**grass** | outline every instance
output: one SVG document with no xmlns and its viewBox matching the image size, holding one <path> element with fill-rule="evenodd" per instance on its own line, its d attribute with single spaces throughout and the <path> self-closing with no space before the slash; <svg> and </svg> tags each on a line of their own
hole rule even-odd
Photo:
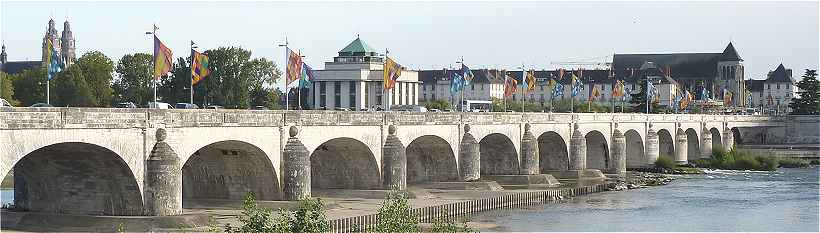
<svg viewBox="0 0 820 233">
<path fill-rule="evenodd" d="M 810 166 L 810 163 L 804 160 L 788 158 L 784 159 L 782 159 L 778 162 L 780 162 L 780 167 L 787 168 L 805 168 Z"/>
<path fill-rule="evenodd" d="M 707 159 L 699 159 L 692 162 L 696 167 L 717 169 L 736 170 L 747 170 L 770 171 L 776 170 L 780 165 L 781 160 L 771 156 L 762 155 L 733 149 L 727 151 L 719 147 L 713 149 L 711 158 Z"/>
</svg>

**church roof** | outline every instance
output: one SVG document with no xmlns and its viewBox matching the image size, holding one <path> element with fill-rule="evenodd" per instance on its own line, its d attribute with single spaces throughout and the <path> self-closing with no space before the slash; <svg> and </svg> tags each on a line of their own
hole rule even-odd
<svg viewBox="0 0 820 233">
<path fill-rule="evenodd" d="M 794 83 L 794 81 L 792 77 L 792 70 L 790 69 L 786 69 L 782 63 L 774 70 L 774 71 L 770 72 L 767 79 L 766 78 L 766 82 L 785 82 Z"/>
<path fill-rule="evenodd" d="M 345 54 L 350 54 L 350 55 L 362 53 L 378 53 L 378 51 L 369 46 L 369 45 L 359 38 L 357 36 L 357 38 L 340 51 L 339 52 L 340 55 Z"/>
<path fill-rule="evenodd" d="M 743 61 L 738 54 L 732 43 L 730 42 L 726 48 L 724 50 L 722 54 L 721 60 L 726 61 Z"/>
<path fill-rule="evenodd" d="M 745 80 L 745 85 L 750 91 L 757 92 L 762 92 L 764 89 L 764 84 L 765 80 L 755 80 L 749 79 L 751 80 Z"/>
<path fill-rule="evenodd" d="M 6 62 L 1 65 L 0 66 L 0 70 L 8 74 L 17 74 L 29 69 L 36 68 L 42 65 L 42 61 L 9 61 L 11 62 Z"/>
</svg>

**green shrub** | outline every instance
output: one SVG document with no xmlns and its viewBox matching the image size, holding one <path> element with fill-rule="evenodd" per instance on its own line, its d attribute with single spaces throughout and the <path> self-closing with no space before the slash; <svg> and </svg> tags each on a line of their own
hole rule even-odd
<svg viewBox="0 0 820 233">
<path fill-rule="evenodd" d="M 813 160 L 809 163 L 812 165 L 820 165 L 820 160 Z"/>
<path fill-rule="evenodd" d="M 804 161 L 804 160 L 788 158 L 786 158 L 780 160 L 780 167 L 789 168 L 804 168 L 809 166 L 809 162 Z"/>
<path fill-rule="evenodd" d="M 330 230 L 329 222 L 323 210 L 324 206 L 321 199 L 308 199 L 302 200 L 301 206 L 293 215 L 289 222 L 290 228 L 290 232 L 326 232 Z"/>
<path fill-rule="evenodd" d="M 737 158 L 735 162 L 732 167 L 735 169 L 742 170 L 760 170 L 761 164 L 755 158 L 748 156 L 742 156 L 738 158 Z"/>
<path fill-rule="evenodd" d="M 673 169 L 678 166 L 677 165 L 672 157 L 668 156 L 662 156 L 659 156 L 655 163 L 654 163 L 656 167 L 669 169 Z"/>
<path fill-rule="evenodd" d="M 302 201 L 300 207 L 295 213 L 285 210 L 280 209 L 275 219 L 273 216 L 273 211 L 267 208 L 258 207 L 255 202 L 255 198 L 253 192 L 248 192 L 244 201 L 242 214 L 238 217 L 243 226 L 237 227 L 233 227 L 228 224 L 225 227 L 225 232 L 230 233 L 254 233 L 258 232 L 273 233 L 300 232 L 326 232 L 330 230 L 330 225 L 322 209 L 323 205 L 320 199 L 307 199 Z"/>
<path fill-rule="evenodd" d="M 410 212 L 410 207 L 406 193 L 398 190 L 394 188 L 391 192 L 389 192 L 378 211 L 377 216 L 377 221 L 373 231 L 386 233 L 391 232 L 419 232 L 420 230 L 417 217 Z"/>
<path fill-rule="evenodd" d="M 711 160 L 707 159 L 698 159 L 691 161 L 690 164 L 698 168 L 707 168 L 711 167 Z"/>
<path fill-rule="evenodd" d="M 775 171 L 779 165 L 779 161 L 776 157 L 759 155 L 754 157 L 760 164 L 761 165 L 760 170 Z"/>
<path fill-rule="evenodd" d="M 441 220 L 437 218 L 434 221 L 430 232 L 437 233 L 443 233 L 472 232 L 476 232 L 467 226 L 466 222 L 462 222 L 459 226 L 455 222 L 453 218 Z"/>
</svg>

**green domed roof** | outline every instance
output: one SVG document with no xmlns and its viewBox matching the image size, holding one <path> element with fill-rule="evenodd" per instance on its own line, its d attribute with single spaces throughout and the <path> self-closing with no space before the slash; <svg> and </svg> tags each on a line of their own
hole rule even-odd
<svg viewBox="0 0 820 233">
<path fill-rule="evenodd" d="M 343 49 L 339 52 L 340 56 L 355 56 L 368 55 L 372 56 L 378 53 L 378 51 L 374 49 L 367 44 L 359 38 L 357 38 L 349 44 Z"/>
</svg>

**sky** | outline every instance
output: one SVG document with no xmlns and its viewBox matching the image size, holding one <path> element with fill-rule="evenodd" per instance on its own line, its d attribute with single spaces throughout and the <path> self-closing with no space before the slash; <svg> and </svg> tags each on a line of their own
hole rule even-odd
<svg viewBox="0 0 820 233">
<path fill-rule="evenodd" d="M 747 78 L 762 79 L 780 63 L 795 70 L 795 76 L 801 75 L 804 69 L 818 69 L 818 2 L 743 2 L 733 1 L 711 2 L 636 2 L 632 1 L 596 2 L 419 2 L 233 2 L 219 1 L 169 2 L 118 1 L 48 2 L 2 0 L 0 4 L 0 38 L 6 46 L 9 61 L 40 60 L 42 38 L 46 31 L 49 18 L 56 19 L 58 33 L 63 30 L 63 22 L 67 19 L 75 36 L 78 55 L 97 49 L 116 61 L 125 54 L 140 52 L 151 53 L 153 38 L 145 34 L 155 22 L 159 28 L 157 35 L 177 56 L 188 56 L 189 42 L 193 39 L 202 50 L 225 46 L 236 46 L 251 50 L 254 57 L 264 57 L 274 61 L 282 68 L 284 48 L 276 46 L 287 39 L 292 49 L 300 50 L 308 64 L 321 70 L 344 47 L 358 36 L 377 50 L 389 50 L 392 58 L 412 69 L 438 69 L 454 66 L 461 58 L 470 68 L 543 69 L 557 69 L 557 62 L 610 62 L 614 53 L 646 53 L 721 52 L 731 40 L 743 59 Z"/>
</svg>

